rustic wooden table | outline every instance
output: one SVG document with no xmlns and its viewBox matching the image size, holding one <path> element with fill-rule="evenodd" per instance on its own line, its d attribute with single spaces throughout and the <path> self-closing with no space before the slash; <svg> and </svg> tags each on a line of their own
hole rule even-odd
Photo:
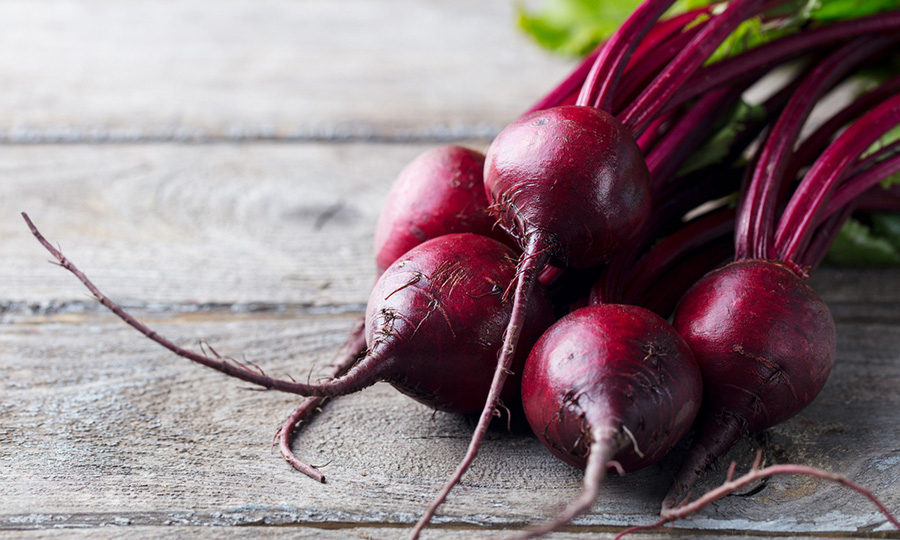
<svg viewBox="0 0 900 540">
<path fill-rule="evenodd" d="M 514 30 L 513 2 L 480 0 L 206 1 L 9 0 L 0 4 L 0 469 L 0 538 L 133 537 L 401 538 L 462 456 L 473 424 L 468 419 L 430 411 L 383 384 L 332 402 L 299 435 L 293 449 L 325 472 L 329 482 L 321 485 L 290 469 L 270 446 L 276 429 L 299 401 L 295 396 L 248 391 L 233 380 L 170 355 L 119 322 L 96 303 L 72 276 L 53 265 L 25 228 L 18 212 L 28 211 L 41 229 L 107 292 L 161 332 L 190 347 L 205 339 L 220 351 L 257 361 L 271 373 L 305 376 L 324 372 L 331 355 L 363 308 L 373 276 L 373 225 L 393 177 L 415 154 L 449 140 L 484 149 L 493 134 L 557 81 L 571 66 L 538 50 Z M 744 442 L 729 457 L 745 464 L 759 447 L 769 459 L 839 470 L 872 489 L 894 511 L 900 504 L 900 271 L 823 269 L 812 282 L 834 310 L 839 332 L 838 362 L 831 380 L 816 402 L 797 418 Z M 553 513 L 578 491 L 582 473 L 555 459 L 531 436 L 492 431 L 475 465 L 443 508 L 425 538 L 496 537 Z M 900 538 L 870 505 L 852 492 L 808 478 L 779 477 L 743 496 L 729 497 L 676 529 L 681 537 Z M 677 462 L 677 455 L 644 471 L 610 480 L 594 509 L 554 539 L 609 538 L 626 526 L 651 522 Z M 673 533 L 662 531 L 637 536 L 660 539 Z"/>
</svg>

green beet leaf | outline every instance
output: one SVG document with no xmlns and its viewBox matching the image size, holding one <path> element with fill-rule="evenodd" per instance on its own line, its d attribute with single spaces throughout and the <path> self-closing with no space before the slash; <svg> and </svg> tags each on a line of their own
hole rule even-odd
<svg viewBox="0 0 900 540">
<path fill-rule="evenodd" d="M 828 253 L 827 262 L 831 264 L 849 266 L 880 266 L 900 264 L 900 236 L 894 236 L 894 244 L 886 236 L 881 236 L 863 223 L 854 219 L 850 219 L 845 223 Z M 900 223 L 894 224 L 900 228 Z"/>
</svg>

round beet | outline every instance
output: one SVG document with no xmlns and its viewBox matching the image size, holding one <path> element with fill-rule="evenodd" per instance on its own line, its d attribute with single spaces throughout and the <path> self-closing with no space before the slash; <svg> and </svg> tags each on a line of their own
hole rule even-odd
<svg viewBox="0 0 900 540">
<path fill-rule="evenodd" d="M 377 224 L 374 243 L 377 269 L 379 274 L 406 252 L 425 241 L 446 234 L 469 232 L 505 240 L 503 232 L 495 227 L 495 218 L 488 212 L 483 180 L 484 154 L 459 146 L 452 145 L 435 148 L 420 155 L 403 169 L 390 190 Z"/>
<path fill-rule="evenodd" d="M 613 432 L 615 460 L 627 471 L 639 469 L 660 459 L 687 432 L 699 409 L 702 394 L 700 373 L 690 348 L 669 323 L 650 311 L 636 306 L 607 304 L 582 308 L 557 321 L 537 342 L 527 360 L 522 383 L 522 399 L 528 421 L 540 440 L 557 456 L 576 467 L 583 468 L 592 449 L 592 434 L 598 431 Z"/>
<path fill-rule="evenodd" d="M 386 381 L 416 400 L 438 410 L 469 414 L 481 409 L 491 389 L 500 346 L 512 311 L 512 303 L 505 293 L 516 273 L 515 254 L 512 249 L 493 239 L 469 233 L 443 235 L 415 247 L 388 267 L 373 287 L 366 312 L 367 354 L 341 377 L 319 384 L 309 384 L 274 379 L 244 369 L 225 371 L 262 386 L 307 396 L 333 397 L 359 391 L 379 381 Z M 540 287 L 525 309 L 522 330 L 523 342 L 529 347 L 552 322 L 552 308 L 545 291 Z M 518 380 L 502 387 L 501 397 L 507 400 L 519 399 Z M 515 357 L 514 366 L 521 367 L 527 354 L 527 348 Z"/>
<path fill-rule="evenodd" d="M 659 460 L 689 429 L 700 407 L 702 392 L 701 375 L 690 348 L 668 322 L 646 309 L 634 306 L 606 304 L 579 309 L 557 321 L 537 342 L 527 360 L 522 381 L 522 399 L 527 419 L 539 439 L 558 457 L 579 468 L 586 468 L 583 493 L 557 519 L 524 537 L 548 532 L 571 520 L 594 502 L 607 467 L 613 462 L 624 471 L 636 470 Z"/>
<path fill-rule="evenodd" d="M 510 124 L 497 137 L 487 151 L 485 167 L 485 186 L 491 208 L 498 213 L 501 225 L 525 250 L 532 235 L 543 238 L 538 251 L 546 249 L 554 261 L 564 266 L 584 268 L 603 262 L 633 243 L 650 214 L 652 201 L 650 175 L 642 154 L 633 137 L 612 115 L 592 107 L 562 106 L 529 114 Z"/>
<path fill-rule="evenodd" d="M 704 378 L 704 408 L 702 428 L 666 500 L 665 507 L 670 508 L 679 502 L 687 490 L 718 456 L 723 455 L 743 434 L 768 428 L 788 419 L 812 402 L 825 384 L 834 362 L 836 347 L 836 332 L 834 322 L 826 305 L 804 280 L 783 264 L 769 260 L 746 259 L 734 262 L 705 276 L 688 291 L 676 309 L 673 324 L 694 352 Z"/>
<path fill-rule="evenodd" d="M 428 241 L 408 252 L 388 267 L 373 288 L 366 312 L 366 331 L 369 355 L 357 368 L 362 369 L 368 364 L 375 364 L 380 379 L 389 382 L 402 392 L 438 410 L 465 413 L 480 411 L 484 405 L 497 363 L 497 353 L 510 316 L 512 301 L 504 294 L 515 277 L 516 254 L 508 247 L 492 239 L 472 234 L 453 234 Z M 552 321 L 552 309 L 543 289 L 538 289 L 528 306 L 522 335 L 523 347 L 516 356 L 512 371 L 519 374 L 530 347 Z M 518 398 L 519 383 L 517 378 L 504 386 L 502 398 L 508 402 Z"/>
<path fill-rule="evenodd" d="M 405 167 L 393 185 L 380 215 L 375 234 L 375 255 L 377 275 L 381 275 L 388 266 L 412 248 L 428 240 L 447 234 L 467 232 L 489 236 L 510 243 L 509 239 L 501 229 L 494 227 L 494 219 L 487 210 L 487 201 L 483 184 L 484 154 L 459 146 L 452 145 L 435 148 L 420 155 Z M 318 471 L 303 463 L 290 452 L 290 435 L 298 424 L 308 417 L 317 407 L 322 398 L 310 398 L 304 401 L 279 432 L 282 454 L 295 467 L 319 480 L 324 479 Z M 350 344 L 333 363 L 340 368 L 334 371 L 334 376 L 341 376 L 366 352 L 365 317 L 361 317 L 348 338 Z"/>
</svg>

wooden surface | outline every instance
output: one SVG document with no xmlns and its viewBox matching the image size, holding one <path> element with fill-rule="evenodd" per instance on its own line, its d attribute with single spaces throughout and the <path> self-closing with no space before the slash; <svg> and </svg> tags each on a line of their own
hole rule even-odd
<svg viewBox="0 0 900 540">
<path fill-rule="evenodd" d="M 299 400 L 294 396 L 250 391 L 221 375 L 173 357 L 120 323 L 93 301 L 71 275 L 47 262 L 48 256 L 28 234 L 18 213 L 27 210 L 44 233 L 111 295 L 166 335 L 190 347 L 205 339 L 221 352 L 257 361 L 270 373 L 317 377 L 364 306 L 373 275 L 371 243 L 376 216 L 394 176 L 413 155 L 450 139 L 483 149 L 494 133 L 555 83 L 570 66 L 539 51 L 515 31 L 512 2 L 392 0 L 320 1 L 21 1 L 0 2 L 0 356 L 0 538 L 245 538 L 401 538 L 461 457 L 471 431 L 471 419 L 431 411 L 383 385 L 330 402 L 293 445 L 298 455 L 323 468 L 329 482 L 319 485 L 289 468 L 271 448 L 272 435 Z M 770 461 L 806 464 L 838 471 L 871 488 L 895 512 L 900 503 L 900 270 L 821 270 L 812 282 L 834 311 L 839 333 L 838 361 L 831 380 L 815 403 L 794 420 L 742 443 L 729 457 L 746 465 L 758 447 Z M 496 537 L 552 514 L 580 488 L 581 472 L 557 461 L 530 435 L 494 430 L 462 486 L 453 493 L 424 538 Z M 866 501 L 844 489 L 803 478 L 776 478 L 746 496 L 728 498 L 694 519 L 678 523 L 678 537 L 900 538 Z M 680 455 L 624 478 L 611 478 L 595 508 L 553 539 L 610 538 L 624 526 L 651 522 Z M 635 538 L 671 538 L 665 530 Z"/>
</svg>

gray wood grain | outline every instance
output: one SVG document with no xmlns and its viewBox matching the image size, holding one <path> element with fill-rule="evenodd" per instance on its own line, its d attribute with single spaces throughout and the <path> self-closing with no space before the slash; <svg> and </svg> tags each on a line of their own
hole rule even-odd
<svg viewBox="0 0 900 540">
<path fill-rule="evenodd" d="M 27 211 L 44 233 L 113 293 L 126 300 L 197 303 L 354 304 L 364 303 L 375 271 L 371 245 L 376 216 L 392 180 L 408 160 L 431 145 L 352 144 L 290 144 L 257 143 L 240 145 L 0 146 L 0 157 L 9 169 L 0 188 L 0 233 L 5 237 L 0 253 L 8 265 L 1 269 L 4 299 L 20 301 L 83 300 L 85 295 L 66 277 L 44 262 L 47 258 L 28 233 L 18 212 Z"/>
<path fill-rule="evenodd" d="M 323 540 L 346 539 L 375 540 L 403 538 L 408 529 L 380 526 L 326 527 L 304 526 L 278 527 L 256 526 L 226 527 L 206 527 L 173 525 L 165 527 L 131 526 L 127 528 L 127 537 L 131 539 L 157 539 L 161 538 L 232 539 L 257 538 L 270 539 L 310 539 Z M 122 537 L 122 528 L 101 527 L 59 530 L 19 530 L 5 533 L 0 530 L 0 539 L 53 540 L 64 538 L 86 538 L 102 540 Z M 736 538 L 736 534 L 699 533 L 683 530 L 649 533 L 637 533 L 627 537 L 633 540 L 655 540 L 677 538 L 687 540 L 727 540 Z M 445 540 L 466 540 L 474 538 L 502 538 L 501 529 L 485 533 L 483 529 L 442 527 L 426 533 L 425 538 L 434 538 L 438 536 Z M 568 532 L 556 533 L 547 537 L 553 540 L 575 540 L 589 538 L 596 540 L 613 540 L 616 533 L 597 528 L 580 527 Z M 791 540 L 813 540 L 821 536 L 790 535 Z M 827 537 L 839 540 L 847 540 L 860 537 L 835 535 Z M 753 536 L 758 539 L 766 536 Z"/>
<path fill-rule="evenodd" d="M 494 133 L 567 72 L 566 63 L 538 52 L 514 27 L 513 2 L 391 0 L 378 2 L 359 0 L 289 2 L 285 0 L 233 0 L 211 4 L 202 0 L 109 2 L 105 1 L 13 0 L 0 5 L 0 71 L 4 78 L 0 107 L 0 139 L 16 142 L 167 140 L 176 141 L 267 138 L 290 139 L 402 138 L 406 139 L 466 138 Z"/>
<path fill-rule="evenodd" d="M 377 540 L 403 538 L 408 529 L 381 526 L 325 527 L 306 526 L 278 527 L 256 526 L 228 527 L 206 527 L 173 525 L 165 527 L 129 526 L 127 537 L 133 539 L 186 538 L 209 539 L 237 539 L 252 538 L 275 539 L 320 539 L 324 540 L 343 539 Z M 122 528 L 101 527 L 59 530 L 20 530 L 7 533 L 0 531 L 0 539 L 13 538 L 27 540 L 54 540 L 62 538 L 86 538 L 102 540 L 122 537 Z M 628 537 L 634 540 L 653 540 L 677 538 L 688 540 L 726 540 L 735 538 L 735 534 L 698 533 L 682 530 L 651 533 L 638 533 Z M 436 532 L 445 540 L 467 540 L 473 538 L 503 538 L 500 529 L 485 534 L 483 529 L 443 527 L 425 534 L 427 539 L 437 537 Z M 614 532 L 584 527 L 576 528 L 569 532 L 560 532 L 547 537 L 553 540 L 576 540 L 586 538 L 598 540 L 612 540 L 615 536 Z M 822 537 L 804 535 L 789 535 L 792 540 L 811 540 Z M 859 538 L 859 536 L 828 536 L 838 540 Z"/>
<path fill-rule="evenodd" d="M 324 467 L 329 482 L 323 486 L 291 471 L 270 449 L 270 437 L 297 400 L 289 396 L 248 391 L 221 375 L 174 358 L 121 324 L 88 314 L 80 318 L 60 315 L 4 327 L 0 373 L 6 389 L 0 431 L 4 439 L 0 462 L 4 507 L 0 528 L 42 529 L 52 523 L 66 527 L 114 525 L 208 525 L 342 523 L 411 523 L 464 450 L 472 424 L 463 417 L 429 411 L 383 385 L 331 402 L 294 445 L 299 455 Z M 900 331 L 895 326 L 841 323 L 838 367 L 819 399 L 799 417 L 743 443 L 728 457 L 746 464 L 759 447 L 770 460 L 807 464 L 842 472 L 873 489 L 889 507 L 900 507 L 900 490 L 896 472 L 898 425 L 900 370 L 895 351 L 900 344 Z M 494 430 L 462 488 L 453 494 L 436 522 L 448 527 L 516 527 L 549 514 L 577 492 L 581 473 L 555 460 L 529 435 Z M 205 338 L 221 352 L 257 361 L 270 373 L 306 377 L 322 371 L 353 315 L 215 317 L 181 315 L 171 318 L 145 313 L 159 330 L 188 344 Z M 776 478 L 750 497 L 731 497 L 683 526 L 700 529 L 770 532 L 860 532 L 880 528 L 882 520 L 866 502 L 837 487 L 801 478 Z M 676 465 L 678 455 L 624 478 L 610 478 L 596 507 L 575 523 L 583 527 L 617 527 L 650 522 Z"/>
</svg>

